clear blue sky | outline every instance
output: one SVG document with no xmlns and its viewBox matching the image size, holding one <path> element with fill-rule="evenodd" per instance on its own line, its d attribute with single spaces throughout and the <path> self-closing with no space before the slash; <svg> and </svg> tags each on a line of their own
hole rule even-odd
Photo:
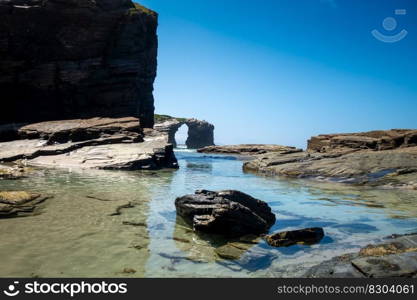
<svg viewBox="0 0 417 300">
<path fill-rule="evenodd" d="M 215 141 L 220 144 L 251 143 L 273 143 L 303 147 L 310 136 L 324 133 L 349 132 L 396 128 L 417 128 L 417 0 L 189 0 L 142 0 L 138 1 L 159 13 L 159 39 L 158 74 L 155 84 L 155 105 L 157 113 L 205 119 L 215 124 Z M 409 33 L 404 39 L 396 43 L 384 43 L 371 36 L 372 29 L 377 29 L 384 35 L 395 35 L 404 29 Z M 394 17 L 397 22 L 397 28 L 387 31 L 381 22 L 387 17 Z M 395 9 L 406 9 L 406 15 L 395 15 Z"/>
</svg>

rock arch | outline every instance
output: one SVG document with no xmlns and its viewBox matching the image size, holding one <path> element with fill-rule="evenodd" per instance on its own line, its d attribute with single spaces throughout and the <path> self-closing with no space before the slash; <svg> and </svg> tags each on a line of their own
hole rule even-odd
<svg viewBox="0 0 417 300">
<path fill-rule="evenodd" d="M 187 125 L 188 129 L 188 136 L 186 142 L 187 148 L 192 149 L 196 149 L 201 148 L 206 146 L 210 146 L 214 145 L 214 125 L 206 121 L 198 120 L 193 118 L 189 119 L 171 118 L 155 124 L 154 129 L 161 132 L 165 133 L 167 136 L 168 142 L 172 144 L 176 147 L 175 135 L 179 128 L 183 125 Z"/>
</svg>

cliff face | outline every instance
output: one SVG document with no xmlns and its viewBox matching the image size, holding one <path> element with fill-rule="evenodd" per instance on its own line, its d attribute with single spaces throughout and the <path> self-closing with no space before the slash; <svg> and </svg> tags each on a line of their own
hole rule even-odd
<svg viewBox="0 0 417 300">
<path fill-rule="evenodd" d="M 76 118 L 133 116 L 140 119 L 142 127 L 152 127 L 154 106 L 152 93 L 157 63 L 157 14 L 129 0 L 1 0 L 0 5 L 0 90 L 4 103 L 0 112 L 0 124 Z"/>
</svg>

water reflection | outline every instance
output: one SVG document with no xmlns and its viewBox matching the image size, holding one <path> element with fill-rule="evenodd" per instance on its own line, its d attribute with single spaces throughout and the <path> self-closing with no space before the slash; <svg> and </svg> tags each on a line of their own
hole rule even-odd
<svg viewBox="0 0 417 300">
<path fill-rule="evenodd" d="M 54 196 L 44 203 L 36 216 L 16 219 L 0 219 L 0 225 L 2 265 L 0 276 L 101 277 L 231 277 L 300 276 L 307 267 L 334 256 L 354 250 L 389 234 L 415 232 L 417 227 L 417 212 L 416 191 L 376 190 L 333 183 L 320 183 L 304 180 L 262 177 L 242 173 L 242 161 L 225 156 L 204 155 L 186 151 L 177 153 L 180 170 L 146 171 L 141 172 L 54 170 L 37 170 L 37 175 L 17 181 L 0 181 L 0 190 L 26 190 Z M 285 248 L 275 248 L 268 245 L 260 238 L 249 237 L 228 242 L 220 237 L 196 234 L 176 215 L 174 201 L 176 197 L 191 193 L 202 188 L 215 190 L 226 189 L 237 189 L 269 203 L 278 220 L 270 231 L 280 231 L 311 227 L 323 227 L 326 235 L 319 245 L 296 245 Z"/>
</svg>

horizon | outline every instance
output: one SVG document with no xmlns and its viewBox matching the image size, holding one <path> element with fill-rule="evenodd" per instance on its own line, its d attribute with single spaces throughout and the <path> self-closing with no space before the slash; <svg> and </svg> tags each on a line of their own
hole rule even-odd
<svg viewBox="0 0 417 300">
<path fill-rule="evenodd" d="M 361 1 L 324 0 L 276 1 L 263 0 L 255 7 L 248 0 L 208 1 L 179 0 L 174 2 L 166 1 L 143 0 L 138 2 L 159 13 L 159 27 L 158 72 L 155 84 L 155 113 L 183 117 L 193 117 L 209 121 L 215 125 L 215 144 L 279 144 L 305 148 L 307 140 L 312 136 L 323 134 L 391 129 L 396 128 L 417 128 L 417 122 L 414 116 L 417 106 L 417 62 L 414 50 L 417 44 L 417 4 L 411 0 Z M 409 34 L 396 43 L 381 42 L 371 34 L 372 30 L 377 30 L 387 36 L 398 34 L 404 29 Z M 397 23 L 393 25 L 393 17 Z"/>
</svg>

